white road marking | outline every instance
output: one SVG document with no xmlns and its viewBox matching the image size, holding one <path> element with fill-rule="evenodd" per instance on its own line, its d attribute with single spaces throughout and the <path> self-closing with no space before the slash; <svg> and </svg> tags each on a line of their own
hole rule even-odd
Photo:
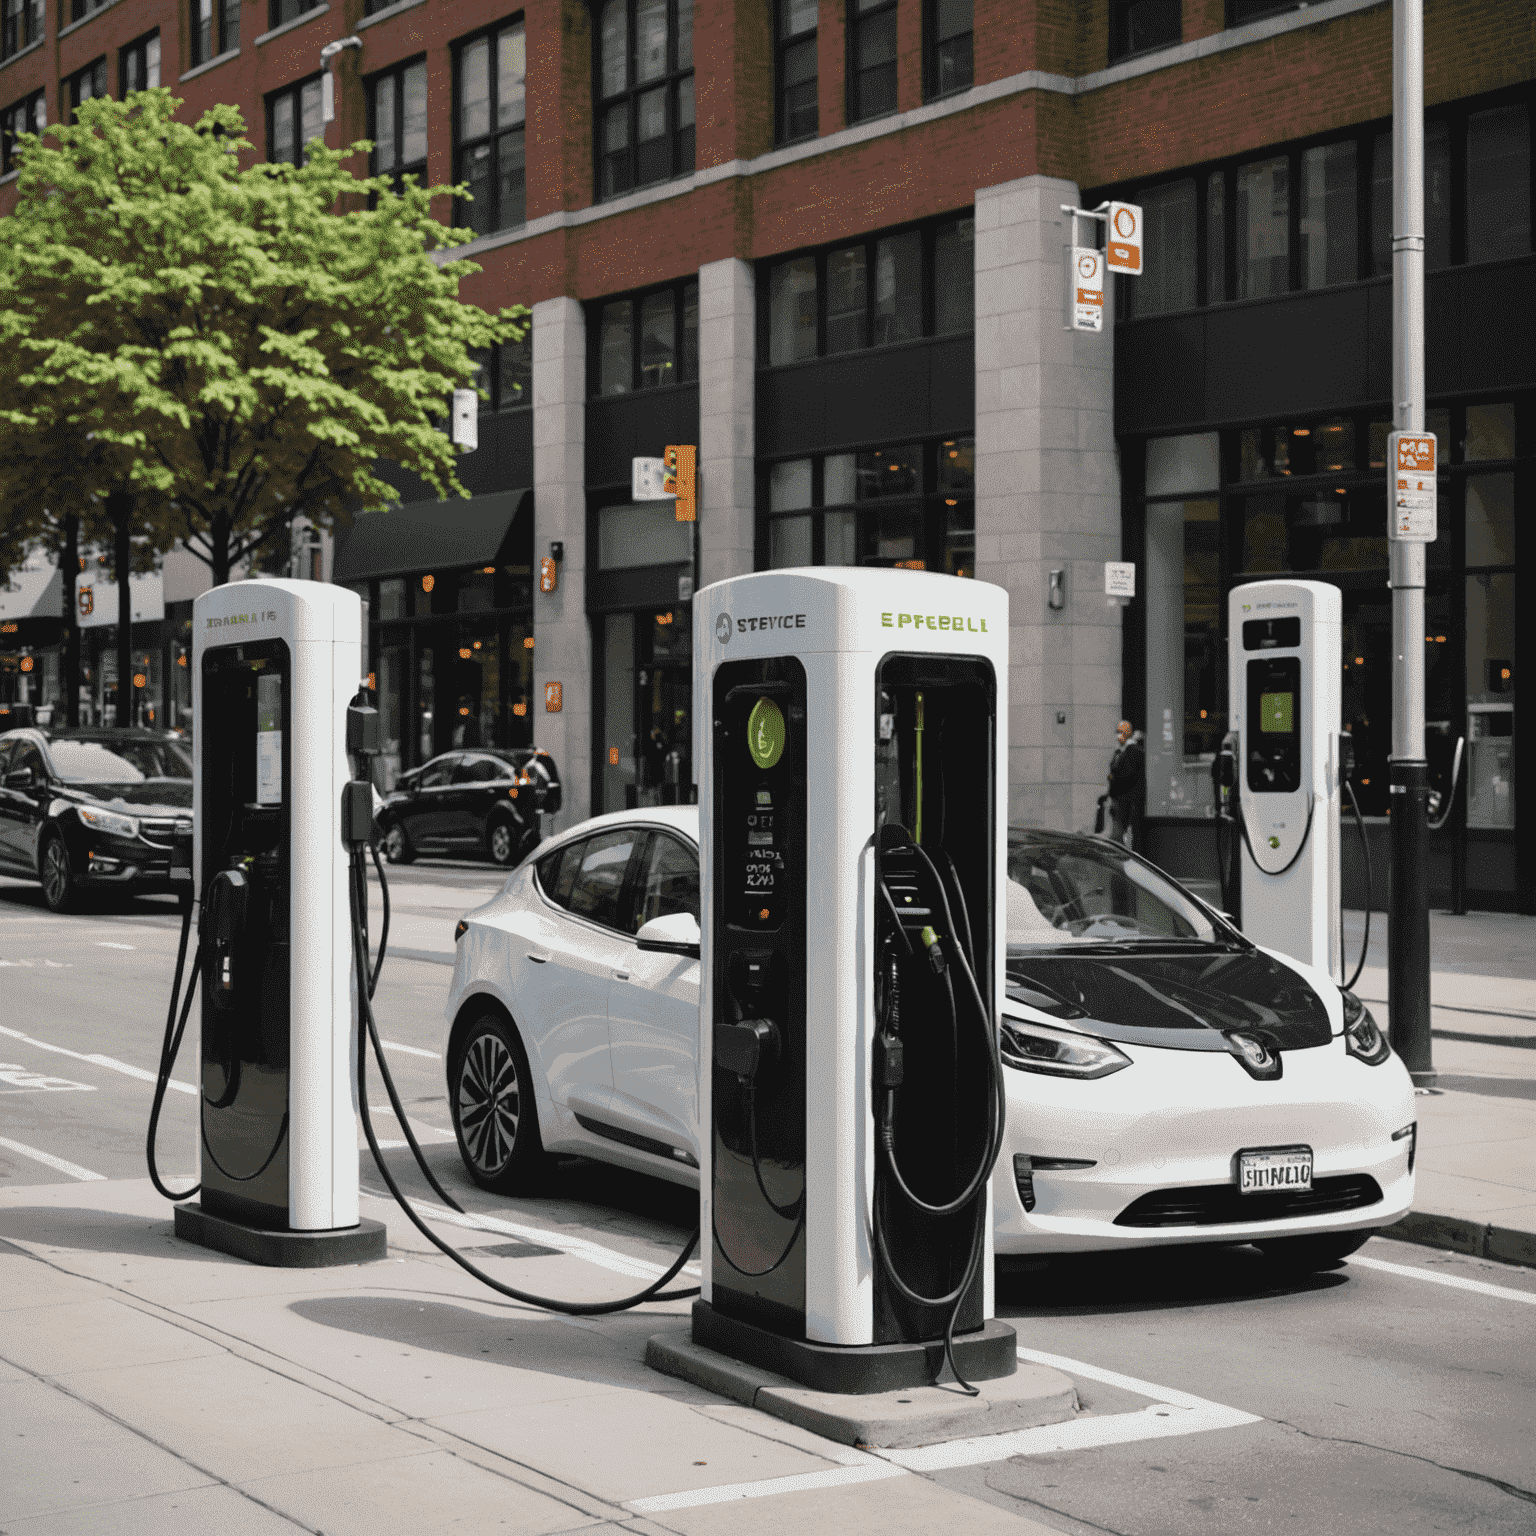
<svg viewBox="0 0 1536 1536">
<path fill-rule="evenodd" d="M 126 950 L 131 951 L 136 949 L 135 945 L 109 941 L 97 941 L 96 947 L 105 947 L 120 950 Z"/>
<path fill-rule="evenodd" d="M 136 1079 L 153 1083 L 157 1080 L 156 1074 L 98 1053 L 79 1053 L 64 1047 L 40 1040 L 4 1026 L 0 1026 L 0 1035 L 14 1039 L 37 1048 L 103 1067 Z M 194 1094 L 199 1090 L 193 1084 L 171 1079 L 168 1087 L 180 1092 Z"/>
<path fill-rule="evenodd" d="M 413 1117 L 409 1117 L 409 1124 L 420 1139 L 424 1133 L 442 1140 L 454 1140 L 454 1132 L 426 1124 Z M 370 1113 L 376 1115 L 380 1114 L 395 1115 L 391 1105 L 369 1105 Z"/>
<path fill-rule="evenodd" d="M 637 1513 L 654 1513 L 806 1491 L 814 1491 L 886 1479 L 905 1475 L 905 1468 L 877 1462 L 873 1464 L 839 1467 L 828 1470 L 644 1498 L 626 1502 L 625 1507 Z"/>
<path fill-rule="evenodd" d="M 83 1181 L 105 1181 L 106 1176 L 92 1171 L 5 1137 L 0 1137 L 0 1146 L 51 1168 L 72 1178 Z"/>
<path fill-rule="evenodd" d="M 96 1091 L 95 1086 L 33 1072 L 21 1065 L 0 1063 L 0 1080 L 12 1084 L 15 1091 Z"/>
<path fill-rule="evenodd" d="M 424 1057 L 436 1060 L 440 1060 L 440 1052 L 428 1050 L 400 1043 L 384 1040 L 381 1042 L 385 1049 Z"/>
<path fill-rule="evenodd" d="M 635 1258 L 561 1231 L 524 1225 L 477 1213 L 459 1214 L 429 1201 L 413 1200 L 412 1204 L 420 1215 L 436 1221 L 473 1230 L 505 1235 L 557 1249 L 571 1256 L 584 1259 L 598 1267 L 632 1278 L 654 1281 L 670 1267 Z M 361 1186 L 361 1194 L 391 1203 L 393 1198 L 387 1191 Z M 700 1269 L 695 1262 L 684 1266 L 682 1273 L 697 1277 Z M 391 1144 L 380 1141 L 381 1148 Z"/>
<path fill-rule="evenodd" d="M 1536 1304 L 1536 1294 L 1449 1274 L 1443 1274 L 1356 1254 L 1345 1261 L 1350 1265 L 1363 1267 L 1498 1298 L 1528 1304 Z"/>
</svg>

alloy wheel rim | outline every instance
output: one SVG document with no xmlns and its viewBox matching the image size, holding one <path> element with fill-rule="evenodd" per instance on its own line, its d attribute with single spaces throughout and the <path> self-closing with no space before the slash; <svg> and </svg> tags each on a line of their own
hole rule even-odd
<svg viewBox="0 0 1536 1536">
<path fill-rule="evenodd" d="M 44 862 L 43 882 L 45 894 L 52 905 L 63 899 L 68 887 L 69 875 L 67 855 L 56 839 L 49 843 Z"/>
<path fill-rule="evenodd" d="M 476 1169 L 487 1175 L 495 1175 L 505 1168 L 514 1152 L 520 1118 L 520 1087 L 516 1066 L 510 1051 L 498 1036 L 488 1031 L 472 1038 L 461 1065 L 457 1094 L 458 1119 L 463 1140 Z"/>
<path fill-rule="evenodd" d="M 391 862 L 397 862 L 403 849 L 403 835 L 399 827 L 392 827 L 388 832 L 385 843 L 385 853 Z"/>
<path fill-rule="evenodd" d="M 509 861 L 512 851 L 512 839 L 510 829 L 504 822 L 494 828 L 491 835 L 491 855 L 499 864 Z"/>
</svg>

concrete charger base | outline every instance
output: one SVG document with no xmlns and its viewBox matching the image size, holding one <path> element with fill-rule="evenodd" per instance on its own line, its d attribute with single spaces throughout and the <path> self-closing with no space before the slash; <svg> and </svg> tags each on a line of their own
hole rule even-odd
<svg viewBox="0 0 1536 1536">
<path fill-rule="evenodd" d="M 320 1231 L 266 1230 L 213 1214 L 189 1203 L 174 1207 L 174 1232 L 179 1238 L 267 1267 L 316 1268 L 358 1264 L 386 1258 L 386 1228 L 378 1221 L 364 1218 L 357 1227 Z"/>
<path fill-rule="evenodd" d="M 970 1398 L 954 1383 L 898 1388 L 869 1393 L 846 1393 L 814 1390 L 753 1364 L 747 1364 L 698 1344 L 685 1328 L 652 1336 L 647 1342 L 646 1362 L 654 1369 L 763 1411 L 837 1443 L 864 1448 L 909 1449 L 956 1439 L 982 1437 L 1071 1420 L 1079 1410 L 1075 1389 L 1069 1377 L 1049 1367 L 1025 1363 L 1010 1375 L 976 1382 L 981 1396 Z"/>
</svg>

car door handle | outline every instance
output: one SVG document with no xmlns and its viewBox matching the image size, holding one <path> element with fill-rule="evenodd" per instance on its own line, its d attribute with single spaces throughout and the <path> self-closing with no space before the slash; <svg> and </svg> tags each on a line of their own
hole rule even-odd
<svg viewBox="0 0 1536 1536">
<path fill-rule="evenodd" d="M 625 970 L 614 970 L 613 975 L 614 979 L 629 981 L 631 973 Z"/>
<path fill-rule="evenodd" d="M 541 954 L 533 952 L 528 952 L 527 957 L 529 960 L 539 964 L 547 963 L 550 957 L 546 954 Z"/>
</svg>

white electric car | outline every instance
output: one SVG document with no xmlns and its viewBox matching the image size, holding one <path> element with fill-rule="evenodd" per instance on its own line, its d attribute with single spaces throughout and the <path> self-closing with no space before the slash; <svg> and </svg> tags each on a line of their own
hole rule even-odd
<svg viewBox="0 0 1536 1536">
<path fill-rule="evenodd" d="M 1145 861 L 1103 838 L 1015 829 L 1008 840 L 1007 973 L 1001 1043 L 1008 1084 L 1008 1130 L 994 1176 L 995 1251 L 1001 1256 L 1197 1243 L 1255 1243 L 1282 1261 L 1312 1265 L 1344 1256 L 1411 1206 L 1416 1117 L 1411 1080 L 1363 1004 L 1315 970 L 1254 946 L 1216 913 Z M 528 1187 L 548 1153 L 576 1153 L 697 1186 L 698 810 L 680 806 L 597 817 L 548 842 L 511 875 L 501 893 L 458 923 L 445 1055 L 452 1116 L 465 1164 L 480 1186 L 505 1193 Z"/>
</svg>

